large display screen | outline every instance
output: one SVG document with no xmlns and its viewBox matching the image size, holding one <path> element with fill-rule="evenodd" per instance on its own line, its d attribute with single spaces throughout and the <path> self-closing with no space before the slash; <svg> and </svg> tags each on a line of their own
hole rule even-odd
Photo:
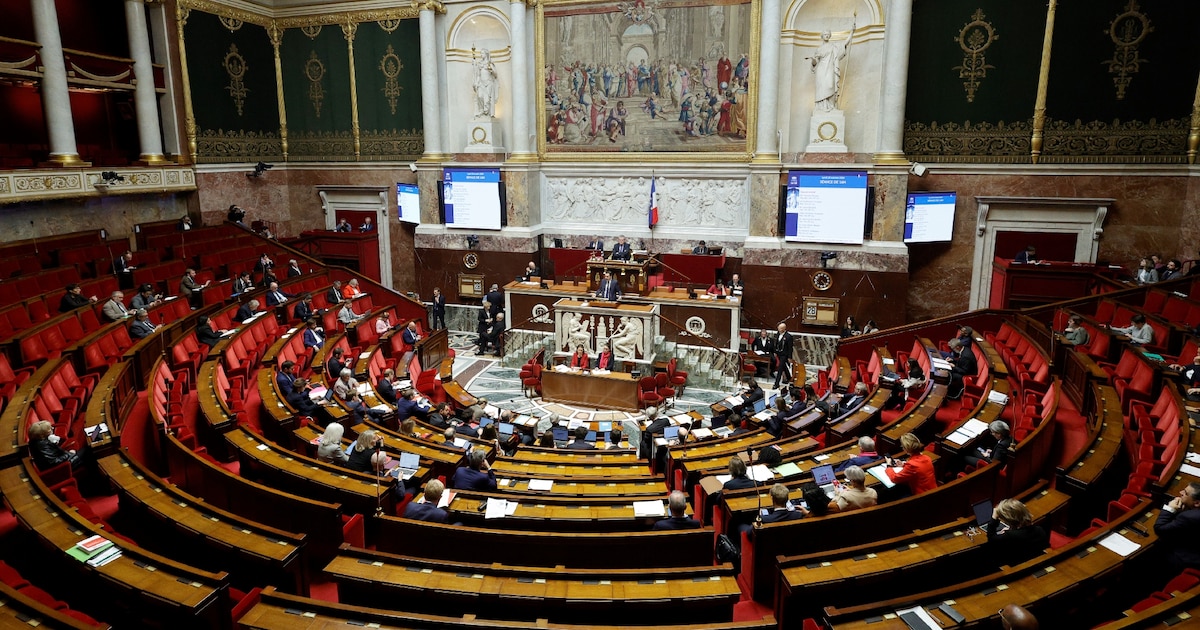
<svg viewBox="0 0 1200 630">
<path fill-rule="evenodd" d="M 849 244 L 862 244 L 864 240 L 864 228 L 868 190 L 866 172 L 852 171 L 789 171 L 785 202 L 785 240 L 794 242 Z"/>
<path fill-rule="evenodd" d="M 955 192 L 915 192 L 907 194 L 904 234 L 904 242 L 909 243 L 932 242 L 943 242 L 952 240 L 956 196 Z"/>
<path fill-rule="evenodd" d="M 446 227 L 453 228 L 488 230 L 500 230 L 502 226 L 502 217 L 503 209 L 500 192 L 501 182 L 499 169 L 444 169 L 443 194 L 443 208 Z"/>
<path fill-rule="evenodd" d="M 420 206 L 419 187 L 414 184 L 396 183 L 398 217 L 401 222 L 420 224 Z"/>
</svg>

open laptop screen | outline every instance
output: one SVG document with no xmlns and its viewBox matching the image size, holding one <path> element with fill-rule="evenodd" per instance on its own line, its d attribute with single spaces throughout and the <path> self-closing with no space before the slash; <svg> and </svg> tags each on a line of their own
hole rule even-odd
<svg viewBox="0 0 1200 630">
<path fill-rule="evenodd" d="M 973 505 L 973 510 L 978 526 L 983 527 L 987 525 L 992 520 L 993 504 L 991 500 L 986 499 Z"/>
<path fill-rule="evenodd" d="M 833 483 L 836 478 L 832 465 L 822 465 L 813 468 L 814 482 L 819 486 L 825 486 Z"/>
<path fill-rule="evenodd" d="M 664 439 L 669 440 L 677 439 L 679 431 L 677 427 L 673 426 L 669 426 L 664 429 L 664 433 L 663 435 Z"/>
</svg>

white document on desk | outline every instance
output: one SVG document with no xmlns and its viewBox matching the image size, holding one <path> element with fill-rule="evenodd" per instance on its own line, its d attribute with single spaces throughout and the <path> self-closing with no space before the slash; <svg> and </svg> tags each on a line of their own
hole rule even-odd
<svg viewBox="0 0 1200 630">
<path fill-rule="evenodd" d="M 1138 544 L 1118 533 L 1113 533 L 1100 541 L 1100 545 L 1125 558 L 1140 548 Z"/>
<path fill-rule="evenodd" d="M 954 432 L 945 439 L 952 443 L 961 446 L 967 443 L 972 437 L 960 429 Z"/>
<path fill-rule="evenodd" d="M 748 476 L 754 480 L 760 482 L 770 481 L 774 479 L 774 474 L 767 466 L 759 464 L 751 467 L 748 470 Z"/>
<path fill-rule="evenodd" d="M 1181 465 L 1179 471 L 1185 474 L 1190 475 L 1194 477 L 1200 477 L 1200 467 L 1191 464 L 1185 463 Z"/>
<path fill-rule="evenodd" d="M 940 630 L 943 626 L 938 622 L 921 606 L 918 606 L 906 609 L 898 609 L 894 612 L 913 630 L 921 630 L 921 626 L 914 626 L 914 624 L 922 624 L 929 630 Z"/>
<path fill-rule="evenodd" d="M 503 518 L 507 513 L 507 508 L 508 500 L 493 498 L 488 498 L 485 513 L 485 519 L 492 519 Z"/>
<path fill-rule="evenodd" d="M 869 469 L 866 472 L 870 474 L 882 483 L 883 483 L 885 487 L 890 488 L 894 487 L 895 483 L 889 478 L 886 472 L 886 467 L 884 464 L 880 464 Z"/>
<path fill-rule="evenodd" d="M 553 480 L 531 479 L 528 484 L 528 489 L 536 491 L 548 491 L 552 490 L 554 484 Z"/>
<path fill-rule="evenodd" d="M 965 423 L 958 429 L 973 438 L 981 434 L 988 429 L 988 424 L 975 418 L 972 418 Z"/>
<path fill-rule="evenodd" d="M 633 505 L 635 517 L 662 517 L 666 515 L 665 504 L 660 500 L 650 500 L 646 501 L 635 501 Z"/>
</svg>

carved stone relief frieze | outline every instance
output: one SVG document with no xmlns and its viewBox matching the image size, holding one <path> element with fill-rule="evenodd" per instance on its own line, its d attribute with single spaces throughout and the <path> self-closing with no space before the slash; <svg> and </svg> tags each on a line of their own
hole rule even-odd
<svg viewBox="0 0 1200 630">
<path fill-rule="evenodd" d="M 650 205 L 651 179 L 646 177 L 547 177 L 544 181 L 544 198 L 543 218 L 544 222 L 565 224 L 586 223 L 606 223 L 636 226 L 646 224 Z M 661 227 L 745 229 L 749 210 L 746 178 L 707 179 L 658 177 L 654 180 Z"/>
</svg>

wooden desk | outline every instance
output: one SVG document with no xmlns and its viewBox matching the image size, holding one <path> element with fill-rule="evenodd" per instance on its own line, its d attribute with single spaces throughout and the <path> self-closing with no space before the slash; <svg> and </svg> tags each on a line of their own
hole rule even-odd
<svg viewBox="0 0 1200 630">
<path fill-rule="evenodd" d="M 229 620 L 228 573 L 212 573 L 192 568 L 125 542 L 85 518 L 61 502 L 32 471 L 32 463 L 27 459 L 21 463 L 0 471 L 0 490 L 18 520 L 45 549 L 38 558 L 71 584 L 79 602 L 86 600 L 94 604 L 83 608 L 112 611 L 111 620 L 122 625 L 145 627 L 164 624 L 186 628 L 226 628 Z M 120 557 L 101 567 L 91 567 L 66 553 L 79 541 L 96 534 L 109 538 L 123 552 Z"/>
<path fill-rule="evenodd" d="M 576 630 L 582 626 L 575 624 L 562 624 L 543 621 L 529 622 L 477 619 L 474 615 L 458 616 L 442 616 L 382 610 L 281 594 L 273 587 L 266 587 L 255 604 L 238 621 L 239 626 L 248 630 L 294 630 L 300 626 L 314 630 L 342 628 L 349 630 L 367 625 L 384 630 L 395 630 L 412 628 L 494 630 Z M 771 615 L 759 620 L 679 625 L 675 624 L 657 625 L 657 630 L 776 630 L 776 621 Z M 630 626 L 602 626 L 587 624 L 587 628 L 598 630 L 624 630 Z"/>
<path fill-rule="evenodd" d="M 542 384 L 543 400 L 596 408 L 622 410 L 636 413 L 639 409 L 638 398 L 638 383 L 630 374 L 622 372 L 612 372 L 606 375 L 586 374 L 579 372 L 561 372 L 554 370 L 544 370 L 542 374 Z"/>
<path fill-rule="evenodd" d="M 193 452 L 168 432 L 165 438 L 166 458 L 169 464 L 172 482 L 190 493 L 203 499 L 207 504 L 263 524 L 287 531 L 296 530 L 307 535 L 307 555 L 318 562 L 333 556 L 342 539 L 341 504 L 324 502 L 286 492 L 252 481 L 233 472 Z"/>
<path fill-rule="evenodd" d="M 569 480 L 585 479 L 612 480 L 616 478 L 655 478 L 644 463 L 595 463 L 570 465 L 566 464 L 547 464 L 524 462 L 498 456 L 491 467 L 497 475 Z"/>
<path fill-rule="evenodd" d="M 27 630 L 32 627 L 63 628 L 74 630 L 107 630 L 112 627 L 101 620 L 98 626 L 90 624 L 52 608 L 41 602 L 0 581 L 0 627 L 9 630 Z"/>
<path fill-rule="evenodd" d="M 590 496 L 585 498 L 547 494 L 519 497 L 497 492 L 457 491 L 447 510 L 450 515 L 450 521 L 470 526 L 537 531 L 582 532 L 627 531 L 646 531 L 662 517 L 637 517 L 634 513 L 633 498 L 618 496 L 614 497 Z M 484 512 L 477 508 L 489 498 L 504 499 L 518 503 L 515 513 L 500 519 L 485 519 Z M 659 500 L 666 506 L 667 494 L 654 497 L 640 497 L 636 500 Z"/>
<path fill-rule="evenodd" d="M 202 500 L 164 481 L 123 452 L 99 459 L 99 468 L 118 491 L 122 513 L 131 512 L 138 517 L 150 519 L 156 532 L 153 539 L 165 542 L 195 566 L 223 566 L 232 570 L 242 585 L 276 584 L 293 593 L 308 595 L 308 583 L 303 552 L 306 536 L 269 527 L 204 504 Z"/>
<path fill-rule="evenodd" d="M 283 489 L 320 500 L 340 502 L 349 513 L 374 514 L 377 502 L 390 512 L 394 504 L 392 488 L 397 482 L 393 477 L 381 477 L 377 487 L 376 476 L 357 472 L 331 464 L 327 464 L 284 449 L 253 434 L 244 428 L 240 427 L 224 436 L 241 465 L 241 475 L 253 478 L 262 478 Z M 414 477 L 421 480 L 428 477 L 428 468 L 423 466 Z"/>
<path fill-rule="evenodd" d="M 568 464 L 572 465 L 606 463 L 628 464 L 640 462 L 635 450 L 628 448 L 598 449 L 592 450 L 557 449 L 529 447 L 518 447 L 511 459 L 523 462 L 549 464 Z"/>
<path fill-rule="evenodd" d="M 779 558 L 780 580 L 777 590 L 777 616 L 786 623 L 805 617 L 817 616 L 823 606 L 843 606 L 862 601 L 864 592 L 886 592 L 890 597 L 972 578 L 995 570 L 981 554 L 987 539 L 986 532 L 974 527 L 974 517 L 967 517 L 897 537 L 833 551 Z M 1019 497 L 1030 510 L 1035 522 L 1050 530 L 1052 517 L 1065 508 L 1069 496 L 1055 490 L 1048 489 L 1043 481 L 1038 488 Z"/>
<path fill-rule="evenodd" d="M 652 623 L 730 621 L 740 593 L 731 564 L 661 569 L 597 569 L 545 568 L 476 563 L 435 561 L 343 546 L 340 554 L 324 568 L 339 586 L 339 602 L 387 607 L 402 605 L 406 611 L 432 613 L 449 610 L 492 617 L 533 621 L 545 619 L 561 622 L 642 625 Z"/>
<path fill-rule="evenodd" d="M 610 481 L 556 481 L 549 491 L 529 489 L 529 478 L 498 477 L 498 492 L 509 495 L 516 495 L 516 500 L 535 501 L 534 497 L 543 496 L 574 497 L 578 499 L 589 499 L 593 497 L 634 497 L 638 500 L 668 496 L 669 492 L 666 482 L 660 479 L 622 479 Z"/>
<path fill-rule="evenodd" d="M 561 532 L 472 527 L 409 520 L 386 515 L 374 520 L 378 531 L 377 549 L 384 552 L 415 555 L 432 560 L 474 562 L 480 559 L 480 549 L 487 549 L 487 560 L 498 563 L 525 566 L 570 566 L 574 568 L 625 568 L 633 557 L 644 567 L 697 566 L 712 563 L 715 531 L 710 527 L 691 530 L 615 532 Z"/>
</svg>

